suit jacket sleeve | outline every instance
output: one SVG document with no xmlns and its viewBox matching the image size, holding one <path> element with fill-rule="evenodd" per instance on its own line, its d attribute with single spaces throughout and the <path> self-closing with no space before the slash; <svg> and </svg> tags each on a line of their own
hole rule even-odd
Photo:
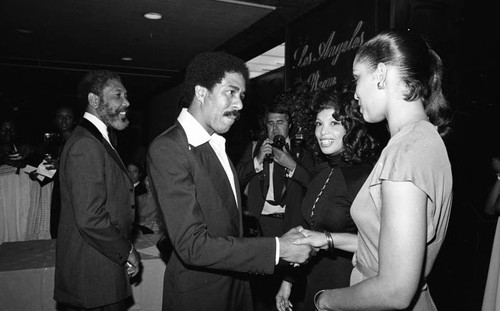
<svg viewBox="0 0 500 311">
<path fill-rule="evenodd" d="M 127 259 L 131 248 L 131 244 L 125 237 L 126 235 L 114 224 L 111 221 L 110 215 L 106 209 L 106 203 L 108 196 L 105 179 L 105 151 L 100 142 L 92 138 L 85 137 L 78 140 L 69 148 L 65 171 L 69 172 L 67 175 L 67 180 L 75 216 L 75 221 L 79 231 L 83 238 L 93 247 L 110 259 L 122 265 Z M 117 191 L 115 188 L 111 191 Z"/>
<path fill-rule="evenodd" d="M 148 154 L 148 170 L 152 181 L 154 194 L 165 218 L 168 234 L 176 254 L 185 265 L 232 271 L 270 274 L 274 271 L 276 246 L 274 238 L 246 238 L 238 237 L 238 233 L 231 226 L 231 220 L 228 216 L 227 207 L 218 205 L 221 201 L 216 193 L 203 189 L 210 186 L 201 184 L 196 174 L 204 175 L 203 169 L 199 167 L 193 168 L 197 164 L 195 159 L 188 149 L 188 145 L 166 136 L 160 136 L 151 143 Z"/>
<path fill-rule="evenodd" d="M 246 147 L 246 148 L 240 160 L 236 166 L 237 173 L 240 183 L 240 185 L 243 189 L 247 185 L 251 178 L 257 174 L 255 170 L 254 162 L 253 157 L 254 150 L 253 149 L 253 142 Z"/>
<path fill-rule="evenodd" d="M 291 178 L 294 182 L 296 182 L 302 186 L 303 188 L 307 188 L 311 179 L 311 173 L 313 169 L 315 164 L 314 159 L 312 153 L 305 149 L 304 148 L 303 154 L 300 158 L 295 160 L 297 164 L 294 172 Z"/>
</svg>

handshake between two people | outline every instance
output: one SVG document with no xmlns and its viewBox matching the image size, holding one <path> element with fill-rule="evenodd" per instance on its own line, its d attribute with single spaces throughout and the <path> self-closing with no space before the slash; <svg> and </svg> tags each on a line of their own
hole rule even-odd
<svg viewBox="0 0 500 311">
<path fill-rule="evenodd" d="M 329 245 L 326 235 L 322 233 L 305 229 L 299 226 L 289 230 L 289 231 L 279 238 L 280 246 L 280 258 L 289 262 L 295 266 L 306 262 L 310 257 L 315 255 L 320 249 L 328 249 Z"/>
</svg>

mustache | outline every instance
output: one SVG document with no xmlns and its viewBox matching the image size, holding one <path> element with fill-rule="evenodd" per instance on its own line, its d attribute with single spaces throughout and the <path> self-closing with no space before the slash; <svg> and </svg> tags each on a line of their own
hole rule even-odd
<svg viewBox="0 0 500 311">
<path fill-rule="evenodd" d="M 227 111 L 223 113 L 223 116 L 225 116 L 229 117 L 234 116 L 237 121 L 240 117 L 240 111 L 238 110 L 230 110 L 232 111 Z"/>
</svg>

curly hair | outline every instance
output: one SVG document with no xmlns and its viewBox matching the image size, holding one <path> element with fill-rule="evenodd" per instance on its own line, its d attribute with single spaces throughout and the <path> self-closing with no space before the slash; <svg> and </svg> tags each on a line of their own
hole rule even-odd
<svg viewBox="0 0 500 311">
<path fill-rule="evenodd" d="M 320 89 L 314 94 L 313 101 L 313 110 L 316 115 L 326 109 L 334 109 L 333 117 L 342 124 L 346 132 L 343 138 L 344 149 L 341 154 L 344 161 L 358 163 L 371 161 L 377 155 L 377 151 L 379 144 L 374 137 L 370 134 L 356 101 L 354 99 L 354 93 L 350 92 L 337 93 L 335 90 L 331 89 Z M 316 154 L 322 155 L 316 140 L 313 146 Z"/>
<path fill-rule="evenodd" d="M 77 98 L 82 108 L 86 109 L 88 105 L 88 94 L 92 93 L 102 98 L 104 88 L 107 86 L 110 80 L 118 80 L 121 84 L 121 79 L 119 75 L 110 71 L 106 70 L 95 70 L 87 73 L 81 80 L 78 85 L 77 92 Z"/>
<path fill-rule="evenodd" d="M 184 95 L 183 102 L 184 107 L 190 106 L 195 94 L 195 87 L 198 85 L 206 88 L 210 90 L 218 83 L 220 83 L 227 73 L 240 73 L 245 80 L 245 83 L 248 83 L 249 77 L 249 70 L 245 63 L 239 58 L 233 55 L 223 52 L 211 52 L 204 52 L 197 55 L 191 60 L 186 69 L 183 94 Z"/>
</svg>

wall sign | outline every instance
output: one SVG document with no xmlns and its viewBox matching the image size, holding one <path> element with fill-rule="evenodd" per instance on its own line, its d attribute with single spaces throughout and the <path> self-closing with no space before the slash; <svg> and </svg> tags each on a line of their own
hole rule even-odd
<svg viewBox="0 0 500 311">
<path fill-rule="evenodd" d="M 375 1 L 357 0 L 345 1 L 329 1 L 309 14 L 289 25 L 287 29 L 286 50 L 286 67 L 285 76 L 287 88 L 299 83 L 307 83 L 312 91 L 341 84 L 348 85 L 352 80 L 352 63 L 358 47 L 375 34 L 378 28 L 377 16 L 380 20 L 380 2 L 386 1 Z M 383 6 L 389 16 L 388 6 Z"/>
</svg>

